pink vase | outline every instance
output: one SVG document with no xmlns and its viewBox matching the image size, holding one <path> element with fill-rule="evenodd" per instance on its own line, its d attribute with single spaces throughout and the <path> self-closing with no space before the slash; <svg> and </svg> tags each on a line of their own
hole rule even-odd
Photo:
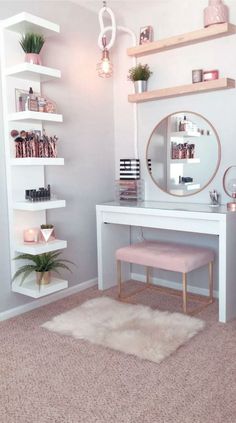
<svg viewBox="0 0 236 423">
<path fill-rule="evenodd" d="M 25 61 L 30 63 L 33 64 L 40 65 L 42 64 L 40 55 L 35 53 L 26 53 L 25 57 Z"/>
<path fill-rule="evenodd" d="M 209 0 L 209 4 L 207 8 L 204 9 L 204 27 L 208 27 L 208 26 L 227 22 L 229 21 L 228 8 L 222 2 L 222 0 Z"/>
</svg>

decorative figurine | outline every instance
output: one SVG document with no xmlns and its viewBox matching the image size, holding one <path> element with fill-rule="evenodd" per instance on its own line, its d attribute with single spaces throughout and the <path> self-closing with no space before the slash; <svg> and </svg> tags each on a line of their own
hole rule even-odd
<svg viewBox="0 0 236 423">
<path fill-rule="evenodd" d="M 219 199 L 219 193 L 215 190 L 211 191 L 209 191 L 209 193 L 211 201 L 210 207 L 218 207 L 220 206 Z"/>
</svg>

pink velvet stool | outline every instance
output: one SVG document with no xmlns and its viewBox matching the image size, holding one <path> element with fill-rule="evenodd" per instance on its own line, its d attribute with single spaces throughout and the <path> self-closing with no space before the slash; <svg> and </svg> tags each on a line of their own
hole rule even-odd
<svg viewBox="0 0 236 423">
<path fill-rule="evenodd" d="M 173 271 L 182 273 L 183 297 L 183 309 L 184 313 L 187 313 L 187 299 L 191 296 L 187 294 L 187 273 L 204 266 L 208 264 L 209 278 L 209 297 L 203 301 L 207 305 L 213 302 L 213 270 L 214 252 L 210 249 L 199 247 L 164 242 L 148 241 L 144 241 L 139 243 L 134 244 L 121 248 L 116 251 L 117 271 L 117 280 L 119 291 L 119 299 L 125 299 L 128 297 L 121 297 L 121 287 L 122 283 L 121 272 L 121 261 L 146 266 L 147 270 L 146 275 L 146 283 L 145 288 L 156 288 L 158 287 L 152 284 L 150 274 L 152 268 L 158 268 L 164 270 Z M 203 300 L 202 296 L 191 295 L 193 299 L 201 301 Z M 137 293 L 136 291 L 134 294 L 129 295 L 129 297 Z"/>
</svg>

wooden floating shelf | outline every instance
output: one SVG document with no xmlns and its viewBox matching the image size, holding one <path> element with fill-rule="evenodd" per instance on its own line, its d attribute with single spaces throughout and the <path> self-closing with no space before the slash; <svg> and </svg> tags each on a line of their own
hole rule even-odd
<svg viewBox="0 0 236 423">
<path fill-rule="evenodd" d="M 56 69 L 43 66 L 39 65 L 37 65 L 25 62 L 8 68 L 6 70 L 5 75 L 23 79 L 32 80 L 30 81 L 44 82 L 53 79 L 57 79 L 61 77 L 61 71 Z"/>
<path fill-rule="evenodd" d="M 56 239 L 46 243 L 25 243 L 17 245 L 15 249 L 18 252 L 28 254 L 36 255 L 45 253 L 58 250 L 67 248 L 67 241 Z"/>
<path fill-rule="evenodd" d="M 50 113 L 41 112 L 27 111 L 22 111 L 24 112 L 19 112 L 13 113 L 8 116 L 8 120 L 11 121 L 27 120 L 34 121 L 46 121 L 51 122 L 62 122 L 64 117 L 60 114 Z"/>
<path fill-rule="evenodd" d="M 160 89 L 153 91 L 145 92 L 137 94 L 132 94 L 128 96 L 128 101 L 132 103 L 138 103 L 157 100 L 167 98 L 180 96 L 212 91 L 218 90 L 235 88 L 235 80 L 227 78 L 223 78 L 214 80 L 193 84 L 178 86 L 167 88 Z"/>
<path fill-rule="evenodd" d="M 49 34 L 53 32 L 60 33 L 60 26 L 49 21 L 26 12 L 22 12 L 12 17 L 5 19 L 2 23 L 2 27 L 9 30 L 23 34 L 30 32 L 34 32 L 46 35 L 51 35 Z"/>
<path fill-rule="evenodd" d="M 172 49 L 206 41 L 235 34 L 236 32 L 236 25 L 228 23 L 223 23 L 214 25 L 191 32 L 171 37 L 156 41 L 146 44 L 135 47 L 129 48 L 127 51 L 128 56 L 140 57 L 146 55 L 148 55 Z"/>
<path fill-rule="evenodd" d="M 21 285 L 14 283 L 12 285 L 12 291 L 18 293 L 35 298 L 39 298 L 56 292 L 64 289 L 68 288 L 68 281 L 57 278 L 52 278 L 49 284 L 47 285 L 43 285 L 39 286 L 36 282 L 36 280 L 32 280 L 25 282 Z"/>
<path fill-rule="evenodd" d="M 66 206 L 66 204 L 65 200 L 48 200 L 50 201 L 31 202 L 27 201 L 23 201 L 14 203 L 13 208 L 14 210 L 31 211 L 39 211 L 44 210 L 57 208 L 61 208 Z"/>
<path fill-rule="evenodd" d="M 28 158 L 17 158 L 11 159 L 11 165 L 14 166 L 35 166 L 54 165 L 64 165 L 64 158 L 35 158 L 37 157 L 30 158 L 26 157 Z"/>
</svg>

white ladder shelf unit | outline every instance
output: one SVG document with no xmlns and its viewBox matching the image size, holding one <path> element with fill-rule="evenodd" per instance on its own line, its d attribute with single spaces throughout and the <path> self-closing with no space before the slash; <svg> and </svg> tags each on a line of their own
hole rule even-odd
<svg viewBox="0 0 236 423">
<path fill-rule="evenodd" d="M 24 62 L 24 53 L 19 44 L 20 35 L 29 32 L 42 33 L 46 38 L 60 31 L 60 27 L 56 24 L 28 13 L 23 12 L 10 18 L 3 20 L 0 25 L 1 47 L 0 52 L 1 66 L 4 133 L 6 176 L 7 180 L 8 208 L 11 266 L 11 275 L 13 276 L 19 265 L 14 259 L 17 253 L 25 253 L 35 255 L 66 248 L 68 243 L 63 240 L 55 240 L 46 244 L 40 243 L 31 245 L 23 243 L 23 230 L 30 227 L 39 227 L 46 222 L 46 209 L 66 207 L 65 200 L 54 200 L 34 203 L 30 203 L 24 200 L 25 189 L 36 188 L 45 185 L 45 166 L 50 165 L 58 166 L 64 165 L 64 158 L 15 158 L 14 142 L 10 135 L 11 130 L 15 129 L 28 131 L 33 129 L 43 131 L 43 121 L 62 122 L 63 118 L 61 114 L 44 113 L 29 111 L 17 112 L 15 106 L 15 89 L 29 90 L 31 85 L 34 92 L 40 92 L 41 83 L 53 79 L 62 77 L 60 70 Z M 22 285 L 20 279 L 12 283 L 12 291 L 35 298 L 41 297 L 58 291 L 68 287 L 68 281 L 55 277 L 48 286 L 38 286 L 34 277 L 30 276 Z"/>
</svg>

